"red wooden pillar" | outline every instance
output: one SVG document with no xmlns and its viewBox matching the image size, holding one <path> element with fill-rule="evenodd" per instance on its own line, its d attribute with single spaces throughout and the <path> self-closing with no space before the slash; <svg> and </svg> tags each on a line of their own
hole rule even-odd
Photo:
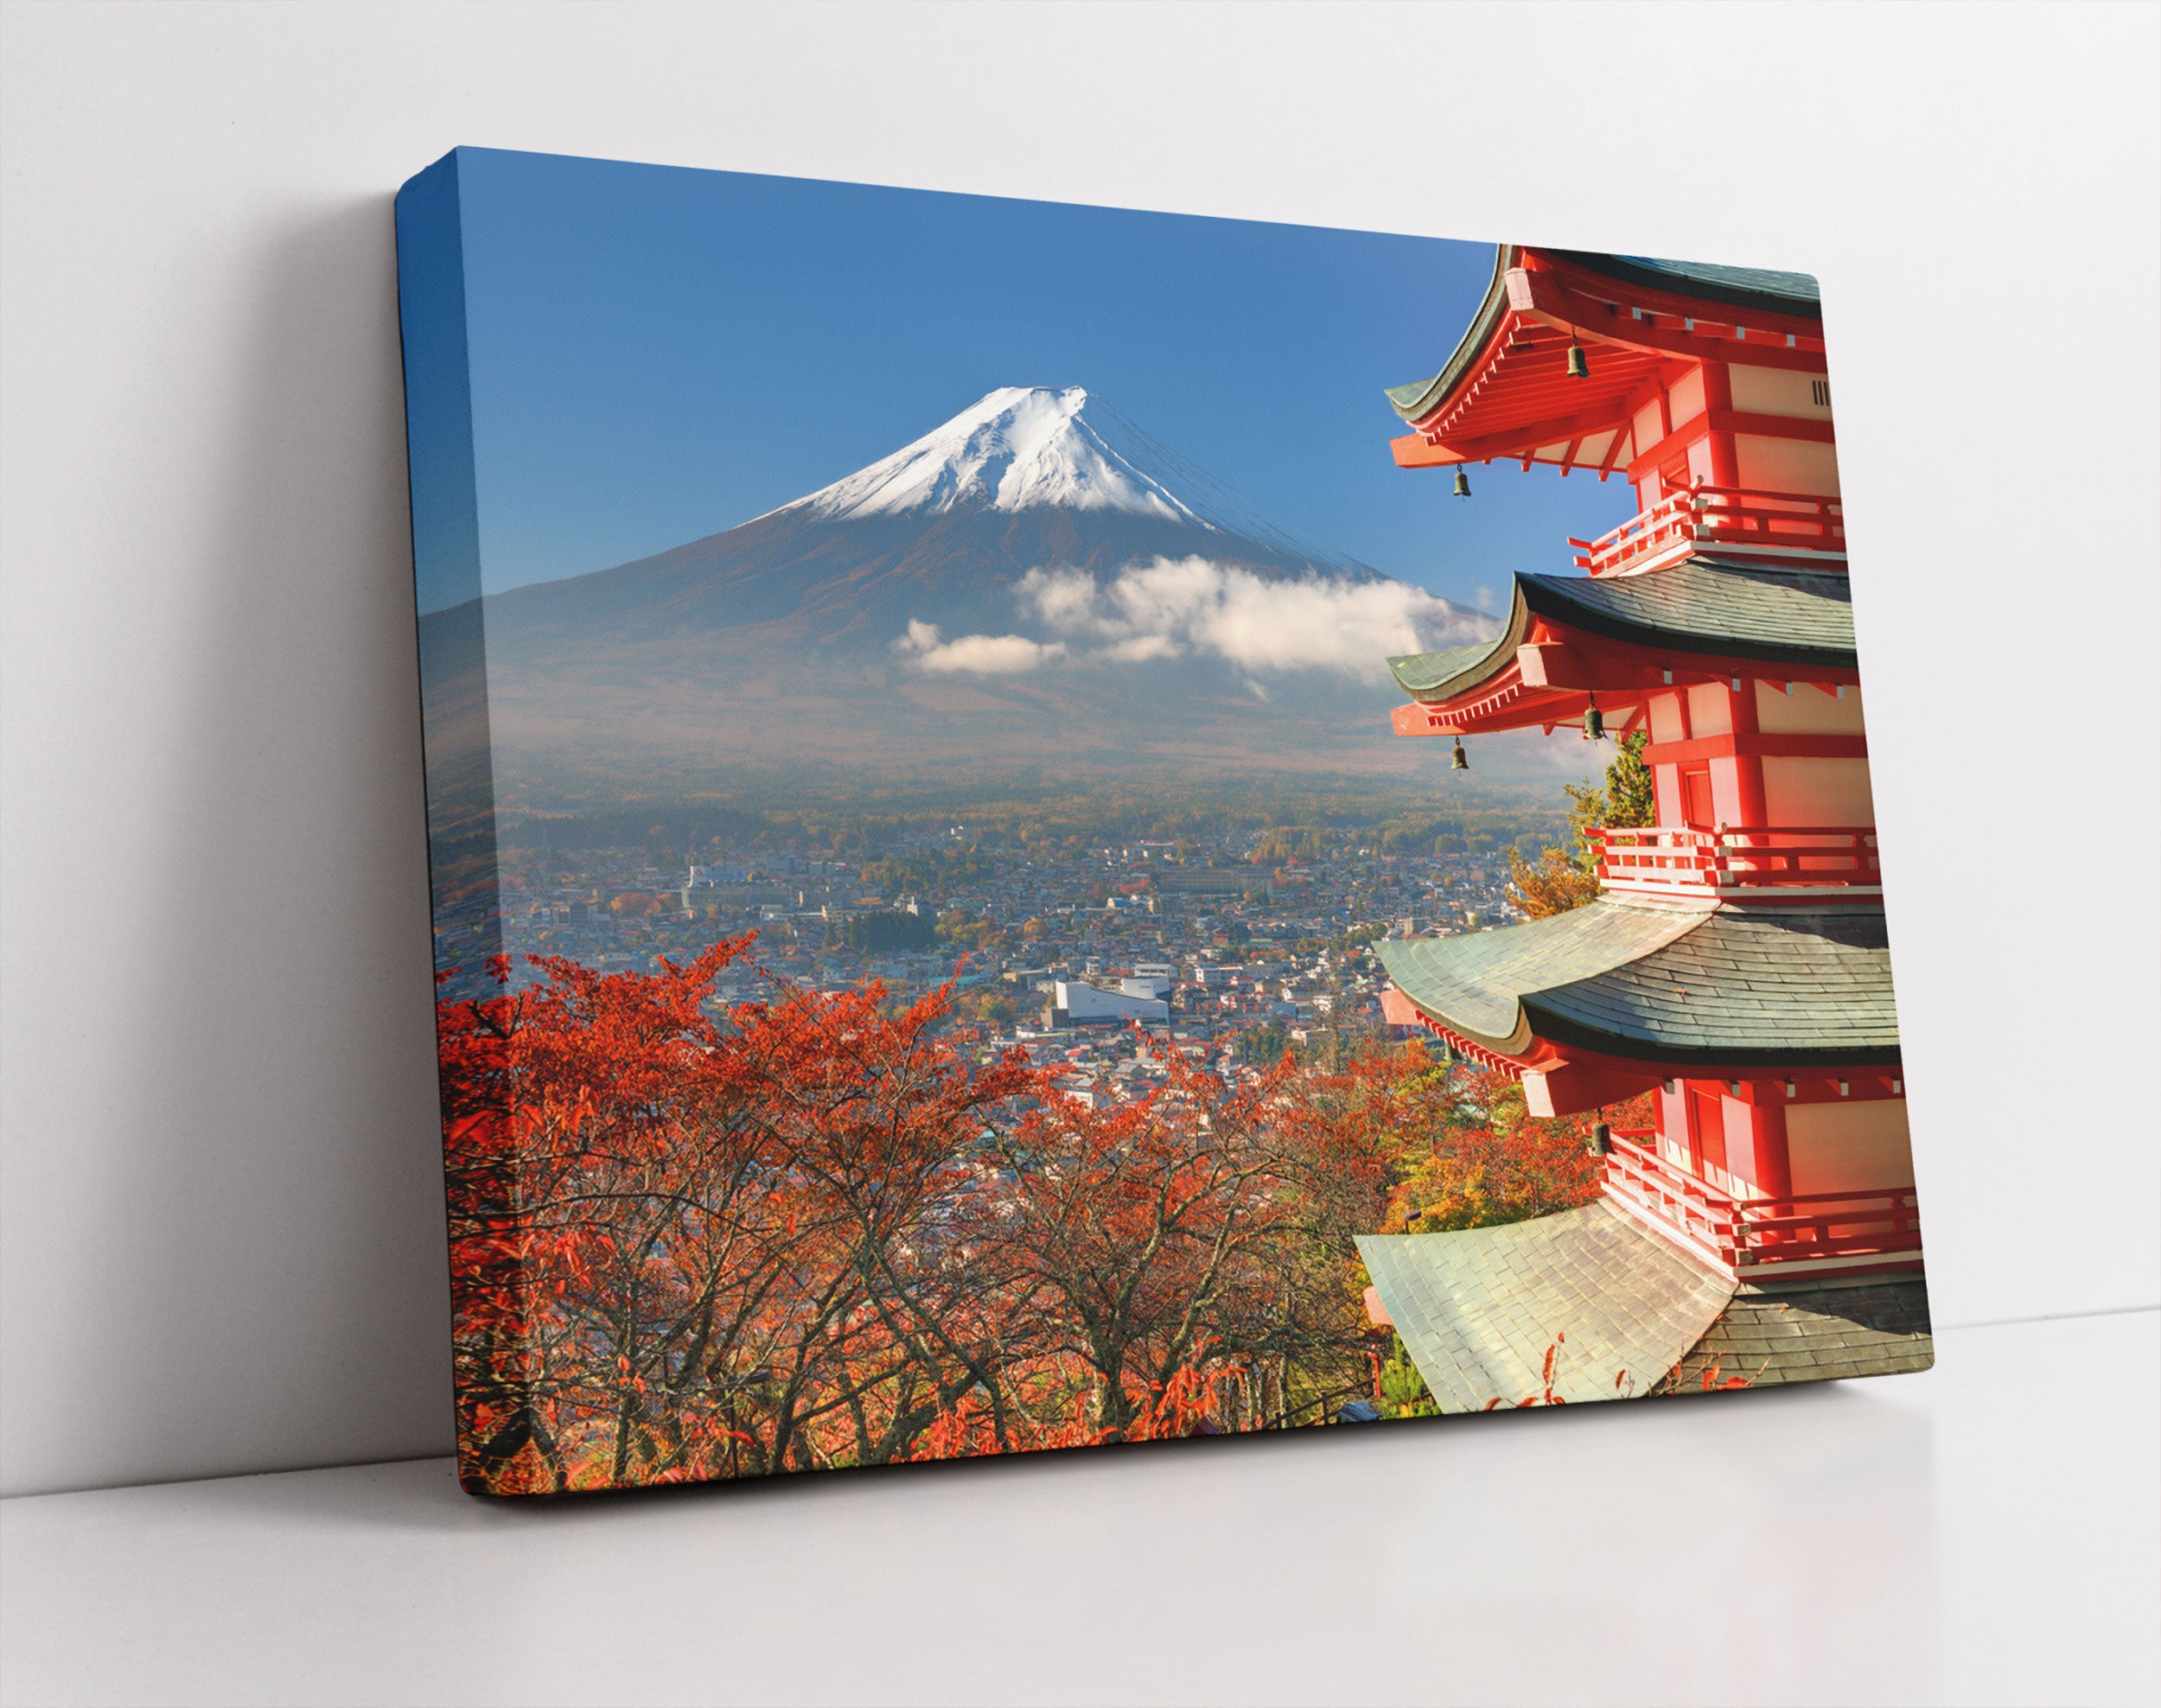
<svg viewBox="0 0 2161 1708">
<path fill-rule="evenodd" d="M 1714 427 L 1708 436 L 1712 486 L 1732 490 L 1740 487 L 1734 437 L 1731 431 Z M 1732 400 L 1730 372 L 1727 363 L 1706 360 L 1703 365 L 1705 406 L 1714 419 L 1731 416 Z"/>
<path fill-rule="evenodd" d="M 1752 1183 L 1761 1195 L 1774 1200 L 1789 1199 L 1793 1193 L 1785 1106 L 1781 1103 L 1767 1099 L 1779 1095 L 1782 1088 L 1757 1086 L 1750 1103 Z M 1788 1244 L 1793 1234 L 1782 1230 L 1762 1230 L 1757 1236 L 1763 1246 Z"/>
<path fill-rule="evenodd" d="M 1699 1178 L 1710 1181 L 1712 1169 L 1725 1172 L 1729 1167 L 1725 1137 L 1722 1083 L 1713 1081 L 1688 1080 L 1685 1084 L 1687 1100 L 1689 1149 L 1692 1170 Z"/>
<path fill-rule="evenodd" d="M 1782 1103 L 1764 1100 L 1753 1101 L 1750 1106 L 1751 1138 L 1755 1173 L 1753 1182 L 1766 1197 L 1786 1200 L 1793 1195 L 1786 1110 Z M 1771 1094 L 1776 1095 L 1783 1088 L 1773 1088 Z"/>
<path fill-rule="evenodd" d="M 1737 751 L 1733 760 L 1738 823 L 1745 827 L 1763 827 L 1769 822 L 1761 755 Z M 1756 683 L 1750 679 L 1737 679 L 1739 686 L 1728 686 L 1731 724 L 1738 746 L 1746 745 L 1740 738 L 1760 734 Z"/>
</svg>

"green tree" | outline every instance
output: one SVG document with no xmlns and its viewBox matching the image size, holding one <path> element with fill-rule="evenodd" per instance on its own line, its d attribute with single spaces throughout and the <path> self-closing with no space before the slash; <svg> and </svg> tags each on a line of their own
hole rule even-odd
<svg viewBox="0 0 2161 1708">
<path fill-rule="evenodd" d="M 1615 757 L 1607 768 L 1602 825 L 1617 828 L 1646 826 L 1655 823 L 1656 808 L 1654 773 L 1641 758 L 1648 742 L 1648 733 L 1641 730 L 1620 739 Z"/>
<path fill-rule="evenodd" d="M 1656 819 L 1654 773 L 1641 758 L 1648 736 L 1641 730 L 1619 740 L 1602 789 L 1581 783 L 1564 786 L 1569 799 L 1570 849 L 1546 846 L 1534 864 L 1517 847 L 1508 851 L 1510 877 L 1517 904 L 1533 918 L 1545 917 L 1581 907 L 1596 898 L 1598 886 L 1598 845 L 1592 832 L 1601 829 L 1648 826 Z"/>
<path fill-rule="evenodd" d="M 1393 1338 L 1391 1356 L 1380 1366 L 1379 1389 L 1384 1416 L 1398 1418 L 1437 1416 L 1439 1410 L 1399 1335 Z"/>
</svg>

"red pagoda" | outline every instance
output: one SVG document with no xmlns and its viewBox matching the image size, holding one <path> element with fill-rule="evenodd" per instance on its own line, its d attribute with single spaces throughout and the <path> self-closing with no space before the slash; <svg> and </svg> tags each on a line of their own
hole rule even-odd
<svg viewBox="0 0 2161 1708">
<path fill-rule="evenodd" d="M 1459 1055 L 1520 1079 L 1533 1114 L 1577 1114 L 1655 1091 L 1656 1128 L 1610 1134 L 1599 1202 L 1516 1227 L 1361 1240 L 1379 1301 L 1447 1411 L 1534 1390 L 1544 1352 L 1566 1333 L 1566 1398 L 1640 1392 L 1693 1361 L 1773 1381 L 1924 1367 L 1929 1359 L 1920 1237 L 1882 895 L 1820 302 L 1805 276 L 1506 245 L 1474 322 L 1438 375 L 1388 392 L 1410 431 L 1393 443 L 1399 467 L 1449 471 L 1467 495 L 1467 465 L 1507 461 L 1632 483 L 1638 513 L 1597 541 L 1571 540 L 1575 575 L 1518 574 L 1506 629 L 1495 642 L 1389 660 L 1410 701 L 1393 714 L 1399 735 L 1463 741 L 1495 731 L 1574 726 L 1590 738 L 1647 735 L 1641 757 L 1656 776 L 1656 824 L 1598 832 L 1597 900 L 1571 911 L 1501 929 L 1380 946 L 1399 997 Z"/>
</svg>

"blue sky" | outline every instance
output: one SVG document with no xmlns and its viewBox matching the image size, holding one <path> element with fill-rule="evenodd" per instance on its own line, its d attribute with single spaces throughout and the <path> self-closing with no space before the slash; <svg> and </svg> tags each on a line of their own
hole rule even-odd
<svg viewBox="0 0 2161 1708">
<path fill-rule="evenodd" d="M 1565 535 L 1602 532 L 1634 509 L 1625 482 L 1499 466 L 1473 469 L 1474 499 L 1453 501 L 1445 473 L 1396 470 L 1387 442 L 1400 429 L 1381 388 L 1435 372 L 1469 321 L 1491 272 L 1491 245 L 486 150 L 463 150 L 459 163 L 482 583 L 488 590 L 600 570 L 726 529 L 883 456 L 1001 385 L 1084 386 L 1296 532 L 1465 604 L 1501 593 L 1514 569 L 1565 570 Z"/>
</svg>

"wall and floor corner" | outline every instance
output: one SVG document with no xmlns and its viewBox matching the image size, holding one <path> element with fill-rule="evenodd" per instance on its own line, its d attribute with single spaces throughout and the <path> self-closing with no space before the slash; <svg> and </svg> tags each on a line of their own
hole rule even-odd
<svg viewBox="0 0 2161 1708">
<path fill-rule="evenodd" d="M 20 1494 L 444 1452 L 450 1426 L 411 582 L 390 191 L 456 142 L 1474 237 L 1538 231 L 1579 246 L 1727 257 L 1819 272 L 1839 365 L 1840 437 L 1888 884 L 1937 1319 L 1942 1326 L 2151 1305 L 2157 1267 L 2155 1121 L 2137 1073 L 2156 1029 L 2154 656 L 2134 642 L 2062 698 L 2030 679 L 2037 634 L 2153 632 L 2157 238 L 2152 12 L 2096 9 L 2071 40 L 2039 13 L 1932 14 L 1732 14 L 1713 37 L 1681 12 L 1602 12 L 1605 43 L 1694 86 L 1735 141 L 1682 197 L 1631 195 L 1578 169 L 1607 140 L 1597 113 L 1554 93 L 1454 87 L 1447 170 L 1369 92 L 1406 55 L 1496 60 L 1520 51 L 1522 18 L 1508 10 L 1302 15 L 1229 41 L 1206 10 L 1159 15 L 1144 61 L 1077 10 L 1028 13 L 1036 147 L 985 151 L 978 129 L 940 122 L 1010 79 L 1011 51 L 969 12 L 548 13 L 514 32 L 487 12 L 14 5 L 0 19 L 4 577 L 4 1204 L 0 1275 L 0 1492 Z M 1239 91 L 1293 80 L 1300 92 L 1257 135 Z M 2109 280 L 2075 360 L 2046 339 Z M 1776 89 L 1734 81 L 1720 68 L 1768 54 L 1790 68 Z M 1787 149 L 1779 104 L 1807 108 L 1820 149 Z"/>
</svg>

